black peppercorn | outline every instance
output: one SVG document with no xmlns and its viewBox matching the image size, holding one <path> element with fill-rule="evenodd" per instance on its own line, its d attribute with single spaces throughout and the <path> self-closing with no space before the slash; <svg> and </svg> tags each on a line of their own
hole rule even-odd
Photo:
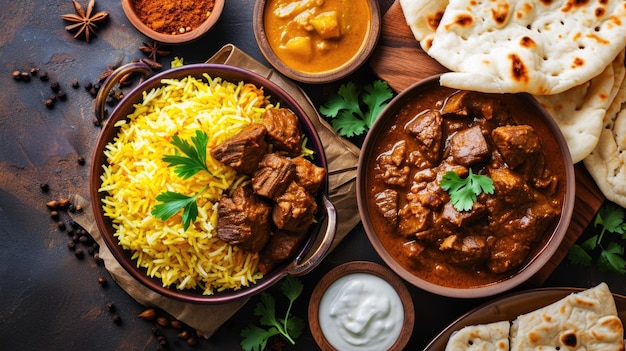
<svg viewBox="0 0 626 351">
<path fill-rule="evenodd" d="M 80 166 L 85 165 L 86 161 L 85 158 L 81 156 L 82 157 L 79 157 L 77 161 Z"/>
<path fill-rule="evenodd" d="M 102 277 L 99 277 L 97 281 L 99 285 L 104 286 L 106 286 L 107 282 L 106 278 Z"/>
<path fill-rule="evenodd" d="M 88 91 L 92 89 L 93 85 L 90 81 L 86 81 L 83 85 L 84 89 Z"/>
<path fill-rule="evenodd" d="M 67 244 L 67 245 L 70 250 L 74 250 L 76 246 L 75 242 L 73 241 L 69 241 Z"/>
<path fill-rule="evenodd" d="M 44 183 L 40 184 L 40 190 L 43 192 L 48 192 L 49 190 L 49 185 L 47 183 Z"/>
<path fill-rule="evenodd" d="M 32 76 L 36 76 L 38 73 L 39 69 L 37 68 L 32 68 L 30 69 L 30 73 Z"/>
<path fill-rule="evenodd" d="M 82 259 L 84 256 L 84 251 L 80 248 L 76 248 L 74 252 L 76 257 L 80 259 Z"/>
<path fill-rule="evenodd" d="M 71 87 L 75 89 L 79 88 L 80 86 L 80 84 L 78 80 L 73 80 L 71 83 Z"/>
<path fill-rule="evenodd" d="M 39 74 L 39 77 L 42 82 L 43 81 L 47 81 L 49 78 L 48 72 L 44 71 Z"/>
<path fill-rule="evenodd" d="M 57 226 L 59 230 L 64 231 L 65 231 L 66 227 L 66 226 L 65 222 L 61 221 L 59 221 L 58 223 L 57 221 Z"/>
<path fill-rule="evenodd" d="M 50 214 L 51 218 L 57 220 L 59 218 L 59 214 L 58 211 L 51 211 Z"/>
<path fill-rule="evenodd" d="M 111 302 L 110 302 L 106 304 L 106 307 L 109 312 L 115 312 L 116 310 L 115 305 Z"/>
<path fill-rule="evenodd" d="M 50 87 L 52 91 L 57 92 L 60 90 L 60 84 L 56 81 L 54 81 L 50 83 Z"/>
<path fill-rule="evenodd" d="M 20 75 L 20 79 L 24 81 L 30 81 L 30 76 L 28 72 L 21 72 Z"/>
<path fill-rule="evenodd" d="M 118 325 L 121 324 L 122 321 L 120 316 L 116 314 L 115 313 L 112 317 L 113 322 Z"/>
<path fill-rule="evenodd" d="M 54 100 L 48 99 L 46 99 L 45 101 L 44 99 L 44 103 L 47 108 L 52 109 L 54 106 Z"/>
<path fill-rule="evenodd" d="M 59 90 L 57 94 L 58 98 L 62 101 L 66 101 L 67 99 L 67 93 L 63 90 Z"/>
</svg>

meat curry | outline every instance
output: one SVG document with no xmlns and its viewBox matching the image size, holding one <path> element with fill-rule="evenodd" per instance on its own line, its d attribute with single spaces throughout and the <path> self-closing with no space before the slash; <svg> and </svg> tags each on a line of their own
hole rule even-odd
<svg viewBox="0 0 626 351">
<path fill-rule="evenodd" d="M 558 222 L 565 193 L 564 162 L 560 156 L 558 144 L 542 121 L 517 99 L 507 95 L 492 95 L 438 87 L 423 93 L 403 106 L 395 118 L 391 119 L 376 139 L 366 176 L 367 204 L 373 228 L 382 244 L 403 267 L 419 277 L 438 285 L 460 288 L 484 285 L 505 279 L 524 266 L 549 235 L 544 234 Z M 470 170 L 475 174 L 487 176 L 493 181 L 494 190 L 492 194 L 481 192 L 469 210 L 458 210 L 450 200 L 450 194 L 440 186 L 446 172 L 454 172 L 461 178 L 466 178 Z"/>
</svg>

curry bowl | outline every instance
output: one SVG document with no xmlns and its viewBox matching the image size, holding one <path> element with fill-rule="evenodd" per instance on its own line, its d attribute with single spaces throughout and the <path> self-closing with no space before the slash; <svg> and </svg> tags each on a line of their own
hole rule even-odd
<svg viewBox="0 0 626 351">
<path fill-rule="evenodd" d="M 206 1 L 188 2 L 188 5 L 201 6 L 201 8 L 183 9 L 188 15 L 194 11 L 202 12 L 200 9 L 206 4 L 207 13 L 199 13 L 197 17 L 203 16 L 205 20 L 194 19 L 192 23 L 197 22 L 194 27 L 190 26 L 191 23 L 186 24 L 185 27 L 174 28 L 172 23 L 167 22 L 171 20 L 179 19 L 181 16 L 172 12 L 180 9 L 172 8 L 168 9 L 166 7 L 156 11 L 150 10 L 139 10 L 136 6 L 137 0 L 121 0 L 122 7 L 125 14 L 128 19 L 135 28 L 144 35 L 155 41 L 166 44 L 186 44 L 194 41 L 200 38 L 206 34 L 215 26 L 219 19 L 223 10 L 225 2 L 224 0 L 218 0 L 212 1 L 213 5 Z M 159 11 L 164 12 L 158 17 Z"/>
<path fill-rule="evenodd" d="M 575 198 L 574 167 L 564 138 L 555 122 L 530 94 L 488 94 L 450 89 L 440 86 L 438 75 L 416 83 L 395 97 L 380 114 L 365 138 L 358 165 L 357 178 L 357 201 L 362 222 L 369 240 L 382 259 L 402 278 L 421 289 L 440 295 L 461 298 L 474 298 L 494 295 L 516 287 L 529 279 L 547 263 L 558 249 L 568 229 L 572 216 Z"/>
<path fill-rule="evenodd" d="M 251 71 L 220 64 L 193 64 L 167 70 L 149 78 L 130 91 L 103 122 L 103 128 L 97 139 L 90 172 L 90 195 L 97 226 L 107 246 L 121 266 L 136 280 L 161 295 L 189 303 L 208 304 L 224 303 L 251 296 L 269 287 L 287 275 L 304 275 L 317 266 L 329 250 L 336 230 L 336 212 L 328 197 L 327 165 L 323 147 L 314 127 L 301 107 L 288 93 L 271 81 Z M 291 130 L 301 136 L 301 144 L 290 157 L 275 138 L 270 141 L 271 130 L 287 134 L 287 129 L 271 129 L 265 121 L 278 111 L 284 113 L 302 129 Z M 119 67 L 104 83 L 96 99 L 96 113 L 101 119 L 108 93 L 122 77 L 135 72 L 146 73 L 151 72 L 145 64 L 138 62 Z M 276 160 L 285 167 L 284 187 L 271 197 L 255 184 L 265 185 L 263 174 L 274 174 L 263 167 Z M 299 217 L 283 212 L 284 194 L 298 194 L 298 198 L 311 209 L 306 216 Z M 305 152 L 309 156 L 306 165 L 319 172 L 315 190 L 303 184 L 296 162 Z M 187 176 L 178 172 L 193 159 L 203 160 L 201 167 Z M 158 211 L 177 204 L 167 216 Z M 231 163 L 233 154 L 246 162 L 239 164 Z M 286 241 L 291 243 L 287 254 L 280 254 L 284 248 Z M 260 152 L 262 160 L 247 157 Z M 250 146 L 245 152 L 239 152 L 243 144 Z M 174 202 L 182 198 L 187 199 L 185 204 Z M 274 213 L 287 214 L 278 220 Z M 261 137 L 240 139 L 253 134 Z M 234 98 L 236 105 L 228 105 Z"/>
<path fill-rule="evenodd" d="M 299 82 L 319 84 L 338 80 L 352 73 L 365 63 L 374 50 L 380 34 L 381 26 L 381 18 L 378 0 L 327 1 L 320 4 L 310 1 L 305 3 L 292 0 L 256 0 L 254 11 L 253 25 L 256 41 L 263 55 L 273 67 L 286 76 Z"/>
</svg>

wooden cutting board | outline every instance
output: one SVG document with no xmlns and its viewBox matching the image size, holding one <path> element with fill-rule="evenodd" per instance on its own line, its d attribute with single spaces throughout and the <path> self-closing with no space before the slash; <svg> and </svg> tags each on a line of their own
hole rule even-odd
<svg viewBox="0 0 626 351">
<path fill-rule="evenodd" d="M 445 72 L 445 68 L 429 56 L 420 48 L 404 18 L 399 2 L 395 1 L 383 17 L 381 34 L 376 50 L 370 59 L 370 65 L 377 76 L 386 81 L 394 91 L 398 92 L 423 79 L 435 74 Z M 547 265 L 528 281 L 532 285 L 541 285 L 565 257 L 570 246 L 574 243 L 593 220 L 596 213 L 605 200 L 605 198 L 582 164 L 575 165 L 576 177 L 576 199 L 573 218 L 569 229 L 559 249 Z"/>
</svg>

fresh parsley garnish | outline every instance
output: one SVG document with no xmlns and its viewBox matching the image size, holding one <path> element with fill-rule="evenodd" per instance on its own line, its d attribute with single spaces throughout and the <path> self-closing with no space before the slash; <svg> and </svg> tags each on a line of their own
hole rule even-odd
<svg viewBox="0 0 626 351">
<path fill-rule="evenodd" d="M 494 194 L 494 187 L 492 179 L 484 175 L 474 174 L 470 167 L 468 176 L 464 179 L 459 177 L 455 172 L 449 171 L 443 176 L 439 186 L 449 193 L 451 202 L 457 211 L 468 211 L 472 209 L 473 205 L 477 200 L 477 196 L 483 192 L 487 194 Z"/>
<path fill-rule="evenodd" d="M 198 214 L 197 197 L 206 189 L 206 185 L 200 192 L 192 196 L 184 195 L 176 192 L 168 191 L 160 193 L 156 198 L 157 201 L 161 201 L 161 203 L 155 205 L 151 213 L 155 216 L 165 221 L 177 213 L 182 208 L 183 210 L 182 221 L 185 232 L 191 223 L 197 218 Z"/>
<path fill-rule="evenodd" d="M 279 335 L 295 346 L 295 341 L 302 333 L 304 326 L 304 321 L 300 318 L 291 315 L 291 309 L 295 300 L 299 297 L 303 289 L 303 284 L 296 278 L 292 276 L 288 276 L 281 281 L 279 285 L 282 292 L 289 300 L 288 306 L 283 318 L 277 318 L 276 304 L 272 295 L 267 292 L 260 293 L 260 300 L 255 307 L 254 314 L 260 318 L 259 323 L 267 329 L 251 324 L 240 332 L 243 339 L 240 344 L 245 351 L 262 351 L 266 346 L 268 341 L 272 336 Z"/>
<path fill-rule="evenodd" d="M 377 117 L 393 96 L 393 92 L 387 83 L 381 80 L 376 80 L 371 84 L 365 85 L 363 88 L 364 92 L 359 91 L 354 83 L 350 82 L 340 85 L 337 93 L 332 95 L 325 104 L 320 106 L 320 112 L 327 117 L 332 119 L 331 124 L 334 130 L 340 135 L 347 137 L 359 136 L 369 129 Z M 364 112 L 361 107 L 368 107 Z"/>
<path fill-rule="evenodd" d="M 185 179 L 187 179 L 199 172 L 203 170 L 211 174 L 206 165 L 207 146 L 209 137 L 204 131 L 196 130 L 195 137 L 191 137 L 192 144 L 176 135 L 173 136 L 170 143 L 178 148 L 185 156 L 181 155 L 176 151 L 176 155 L 164 155 L 162 159 L 164 162 L 168 163 L 170 167 L 175 167 L 174 172 L 179 176 Z"/>
<path fill-rule="evenodd" d="M 204 131 L 196 130 L 195 136 L 190 137 L 192 144 L 176 135 L 172 137 L 170 143 L 178 148 L 183 155 L 176 150 L 174 155 L 164 155 L 162 159 L 165 162 L 171 167 L 175 167 L 174 173 L 186 180 L 201 171 L 205 171 L 212 175 L 206 164 L 208 136 Z M 166 191 L 159 194 L 155 200 L 162 202 L 155 205 L 151 214 L 165 221 L 174 215 L 183 208 L 182 221 L 185 232 L 193 221 L 195 221 L 198 215 L 197 197 L 206 189 L 206 185 L 201 191 L 194 195 L 190 196 L 170 191 Z"/>
<path fill-rule="evenodd" d="M 594 222 L 594 227 L 601 227 L 600 233 L 593 235 L 579 244 L 574 244 L 569 250 L 567 257 L 571 263 L 586 266 L 590 266 L 593 261 L 592 254 L 599 252 L 596 264 L 600 270 L 604 271 L 615 272 L 621 274 L 626 274 L 626 260 L 624 257 L 624 247 L 619 243 L 610 239 L 615 237 L 604 236 L 608 233 L 617 234 L 621 235 L 622 240 L 626 239 L 626 223 L 624 222 L 625 214 L 625 209 L 612 204 L 608 203 L 599 209 Z"/>
</svg>

